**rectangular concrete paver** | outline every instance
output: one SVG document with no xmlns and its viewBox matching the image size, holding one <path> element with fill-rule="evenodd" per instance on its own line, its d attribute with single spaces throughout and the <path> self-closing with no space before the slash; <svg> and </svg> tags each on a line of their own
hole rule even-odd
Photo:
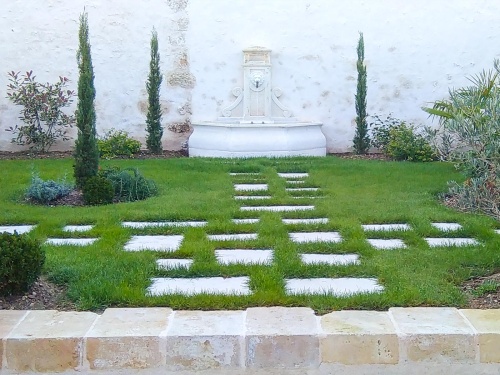
<svg viewBox="0 0 500 375">
<path fill-rule="evenodd" d="M 169 308 L 109 308 L 97 320 L 95 324 L 86 336 L 86 355 L 91 369 L 120 369 L 124 368 L 139 369 L 161 367 L 165 362 L 165 343 L 160 336 L 166 332 L 173 311 Z"/>
<path fill-rule="evenodd" d="M 480 360 L 484 363 L 500 363 L 500 309 L 492 309 L 490 310 L 461 310 L 461 312 L 472 325 L 478 333 L 479 337 L 479 342 Z"/>
<path fill-rule="evenodd" d="M 338 297 L 344 297 L 358 294 L 377 293 L 383 291 L 383 287 L 379 285 L 377 280 L 373 278 L 312 278 L 308 279 L 305 278 L 301 279 L 285 279 L 285 287 L 288 294 L 296 295 L 307 294 L 331 294 Z"/>
<path fill-rule="evenodd" d="M 124 251 L 143 251 L 147 250 L 169 252 L 173 252 L 179 249 L 183 239 L 183 235 L 175 235 L 163 236 L 159 235 L 155 236 L 134 236 L 125 244 Z"/>
<path fill-rule="evenodd" d="M 5 343 L 5 354 L 7 359 L 5 368 L 12 371 L 29 372 L 60 372 L 75 369 L 82 365 L 81 361 L 83 338 L 97 319 L 98 315 L 90 312 L 60 312 L 49 310 L 44 311 L 30 311 L 23 321 L 10 333 Z"/>
<path fill-rule="evenodd" d="M 320 363 L 318 329 L 318 322 L 313 310 L 306 308 L 293 308 L 274 307 L 270 308 L 247 308 L 246 325 L 246 364 L 248 368 L 280 368 L 293 369 L 317 367 Z"/>
<path fill-rule="evenodd" d="M 399 360 L 399 347 L 398 338 L 395 329 L 387 312 L 363 311 L 337 311 L 320 317 L 321 327 L 323 331 L 320 342 L 322 362 L 327 363 L 339 363 L 347 365 L 390 364 L 397 364 Z"/>
<path fill-rule="evenodd" d="M 445 363 L 474 363 L 478 354 L 478 347 L 474 332 L 462 315 L 454 308 L 391 308 L 389 312 L 395 324 L 399 336 L 401 357 L 402 361 Z"/>
<path fill-rule="evenodd" d="M 227 278 L 219 277 L 208 277 L 204 278 L 153 278 L 151 286 L 148 289 L 148 295 L 155 296 L 170 294 L 181 294 L 188 296 L 204 293 L 223 295 L 247 295 L 251 294 L 248 277 L 231 277 Z"/>
<path fill-rule="evenodd" d="M 186 268 L 186 269 L 190 268 L 194 260 L 190 259 L 159 259 L 156 261 L 157 267 L 158 269 L 167 270 L 169 270 L 179 268 Z"/>
<path fill-rule="evenodd" d="M 18 234 L 24 234 L 29 232 L 36 226 L 34 225 L 8 225 L 6 226 L 0 226 L 0 233 L 6 232 L 12 234 L 15 232 Z"/>
<path fill-rule="evenodd" d="M 240 208 L 243 211 L 259 211 L 280 212 L 286 212 L 301 211 L 314 210 L 314 206 L 310 205 L 304 206 L 300 206 L 296 205 L 298 206 L 252 206 L 246 207 L 244 206 Z"/>
<path fill-rule="evenodd" d="M 95 226 L 91 225 L 67 225 L 63 227 L 63 231 L 68 232 L 84 232 L 89 231 Z"/>
<path fill-rule="evenodd" d="M 443 231 L 455 231 L 463 228 L 462 227 L 460 224 L 456 223 L 431 223 L 432 226 L 437 229 Z"/>
<path fill-rule="evenodd" d="M 4 340 L 9 334 L 24 318 L 28 313 L 27 311 L 18 310 L 16 311 L 6 310 L 2 310 L 0 313 L 0 371 L 2 368 L 3 360 Z"/>
<path fill-rule="evenodd" d="M 406 224 L 368 224 L 366 225 L 362 225 L 363 230 L 366 231 L 404 231 L 409 230 L 411 229 L 410 225 Z"/>
<path fill-rule="evenodd" d="M 48 238 L 45 243 L 45 244 L 49 245 L 60 246 L 87 246 L 91 245 L 99 239 L 97 238 Z"/>
<path fill-rule="evenodd" d="M 125 221 L 127 222 L 122 222 L 122 226 L 128 228 L 141 229 L 145 228 L 164 227 L 203 227 L 208 223 L 205 221 L 168 221 L 146 222 L 133 222 Z"/>
<path fill-rule="evenodd" d="M 327 218 L 312 218 L 308 219 L 282 219 L 283 223 L 288 225 L 307 224 L 327 224 L 329 219 Z"/>
<path fill-rule="evenodd" d="M 242 233 L 240 234 L 226 234 L 212 235 L 208 235 L 208 239 L 212 241 L 236 241 L 255 240 L 258 238 L 258 234 L 254 233 Z"/>
<path fill-rule="evenodd" d="M 425 242 L 426 241 L 430 247 L 443 247 L 462 246 L 466 246 L 477 245 L 481 244 L 475 239 L 471 238 L 425 238 Z"/>
<path fill-rule="evenodd" d="M 193 371 L 225 369 L 238 369 L 244 366 L 243 347 L 244 349 L 245 317 L 246 313 L 242 311 L 176 311 L 166 336 L 167 346 L 167 370 L 174 371 Z"/>
<path fill-rule="evenodd" d="M 235 184 L 234 187 L 236 191 L 264 191 L 268 190 L 268 185 L 266 184 Z"/>
<path fill-rule="evenodd" d="M 382 250 L 389 250 L 406 248 L 406 246 L 403 241 L 404 240 L 398 239 L 369 239 L 367 240 L 370 244 L 370 245 L 377 249 Z"/>
<path fill-rule="evenodd" d="M 359 264 L 359 255 L 355 254 L 301 254 L 301 259 L 304 264 L 324 264 L 340 266 L 350 265 L 355 264 Z"/>
<path fill-rule="evenodd" d="M 260 219 L 256 218 L 249 218 L 245 219 L 232 219 L 232 222 L 235 224 L 255 224 L 260 222 Z"/>
<path fill-rule="evenodd" d="M 273 259 L 273 251 L 269 249 L 253 249 L 249 250 L 245 249 L 220 249 L 215 251 L 215 255 L 218 262 L 225 265 L 234 264 L 247 264 L 245 265 L 255 264 L 266 265 L 271 263 Z"/>
<path fill-rule="evenodd" d="M 337 243 L 342 241 L 342 238 L 338 232 L 298 232 L 296 233 L 289 233 L 289 236 L 292 241 L 296 243 L 324 242 L 328 242 Z"/>
<path fill-rule="evenodd" d="M 289 173 L 278 173 L 278 176 L 282 178 L 289 179 L 287 178 L 298 179 L 306 178 L 310 175 L 308 173 L 298 172 L 291 172 Z"/>
</svg>

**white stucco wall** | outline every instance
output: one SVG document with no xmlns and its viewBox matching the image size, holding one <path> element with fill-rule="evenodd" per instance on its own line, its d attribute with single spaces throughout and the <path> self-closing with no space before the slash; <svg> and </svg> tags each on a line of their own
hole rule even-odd
<svg viewBox="0 0 500 375">
<path fill-rule="evenodd" d="M 220 110 L 232 102 L 231 89 L 242 82 L 242 49 L 257 45 L 273 49 L 273 85 L 283 89 L 282 101 L 299 119 L 323 122 L 329 152 L 348 151 L 354 134 L 356 71 L 356 47 L 359 31 L 364 32 L 366 61 L 368 72 L 368 113 L 384 115 L 391 113 L 401 119 L 424 123 L 430 121 L 420 107 L 434 100 L 445 97 L 449 88 L 467 85 L 466 76 L 491 67 L 494 58 L 500 57 L 500 24 L 497 19 L 500 9 L 500 2 L 485 0 L 251 0 L 144 0 L 140 2 L 120 0 L 25 0 L 3 2 L 0 24 L 0 150 L 19 150 L 10 143 L 11 134 L 2 130 L 17 122 L 18 109 L 6 99 L 7 71 L 34 70 L 41 81 L 55 81 L 59 75 L 67 76 L 75 90 L 77 79 L 76 50 L 78 46 L 78 18 L 84 7 L 88 11 L 97 96 L 96 100 L 98 132 L 102 134 L 112 127 L 129 131 L 134 137 L 144 142 L 146 101 L 145 81 L 148 73 L 150 36 L 153 25 L 158 31 L 164 81 L 161 92 L 164 110 L 164 148 L 177 150 L 189 134 L 170 131 L 167 127 L 181 129 L 189 121 L 215 120 L 220 114 Z M 57 145 L 58 149 L 70 149 L 74 142 Z"/>
</svg>

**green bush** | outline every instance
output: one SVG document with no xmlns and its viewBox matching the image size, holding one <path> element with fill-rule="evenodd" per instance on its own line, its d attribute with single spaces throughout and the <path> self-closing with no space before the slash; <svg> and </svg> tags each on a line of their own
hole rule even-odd
<svg viewBox="0 0 500 375">
<path fill-rule="evenodd" d="M 84 185 L 82 191 L 85 204 L 90 205 L 97 205 L 108 204 L 113 202 L 114 195 L 114 191 L 112 183 L 107 179 L 101 176 L 95 176 L 88 179 Z"/>
<path fill-rule="evenodd" d="M 68 195 L 73 189 L 73 185 L 69 184 L 64 178 L 58 181 L 50 180 L 46 180 L 41 179 L 37 173 L 32 173 L 31 183 L 27 190 L 25 195 L 28 200 L 38 203 L 43 204 L 47 204 L 55 200 Z"/>
<path fill-rule="evenodd" d="M 45 261 L 45 254 L 41 247 L 40 243 L 27 237 L 18 234 L 0 233 L 0 295 L 5 296 L 22 293 L 26 292 L 37 279 L 40 274 Z"/>
<path fill-rule="evenodd" d="M 98 139 L 98 145 L 100 156 L 107 159 L 111 159 L 120 156 L 125 156 L 130 157 L 134 154 L 139 152 L 141 147 L 141 143 L 139 141 L 135 140 L 129 136 L 128 132 L 124 131 L 118 131 L 114 129 L 110 129 L 102 138 Z"/>
<path fill-rule="evenodd" d="M 131 168 L 121 169 L 115 167 L 99 171 L 101 176 L 107 179 L 111 182 L 114 189 L 115 198 L 120 201 L 127 202 L 146 199 L 157 194 L 157 188 L 155 182 L 142 176 L 137 168 Z"/>
<path fill-rule="evenodd" d="M 388 156 L 396 160 L 404 160 L 418 162 L 427 162 L 436 160 L 436 155 L 426 137 L 412 124 L 408 124 L 401 120 L 394 118 L 390 115 L 383 119 L 375 114 L 374 121 L 370 124 L 372 133 L 372 145 Z"/>
</svg>

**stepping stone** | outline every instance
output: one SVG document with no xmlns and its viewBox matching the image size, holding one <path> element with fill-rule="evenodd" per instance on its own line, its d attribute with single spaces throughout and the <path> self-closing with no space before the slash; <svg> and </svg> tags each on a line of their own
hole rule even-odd
<svg viewBox="0 0 500 375">
<path fill-rule="evenodd" d="M 368 243 L 369 242 L 371 246 L 375 247 L 376 249 L 387 250 L 403 248 L 407 247 L 401 239 L 368 239 Z"/>
<path fill-rule="evenodd" d="M 301 258 L 303 263 L 310 265 L 319 264 L 324 264 L 341 266 L 344 265 L 359 265 L 359 255 L 353 254 L 347 254 L 343 255 L 337 254 L 301 254 Z"/>
<path fill-rule="evenodd" d="M 425 238 L 426 241 L 430 247 L 447 246 L 445 247 L 456 246 L 460 246 L 477 245 L 481 244 L 478 241 L 472 238 Z"/>
<path fill-rule="evenodd" d="M 260 264 L 262 265 L 271 263 L 273 258 L 273 251 L 269 249 L 267 250 L 257 250 L 235 249 L 230 249 L 226 250 L 215 250 L 215 255 L 219 263 L 227 265 L 232 264 L 244 264 L 248 265 L 255 264 Z"/>
<path fill-rule="evenodd" d="M 292 241 L 296 243 L 322 242 L 330 242 L 337 243 L 342 241 L 342 238 L 338 232 L 308 232 L 310 233 L 302 232 L 296 233 L 289 233 L 289 236 Z"/>
<path fill-rule="evenodd" d="M 377 293 L 383 291 L 383 287 L 379 285 L 376 279 L 370 278 L 315 278 L 311 279 L 289 279 L 285 280 L 287 294 L 332 294 L 338 297 L 345 297 L 357 294 Z"/>
<path fill-rule="evenodd" d="M 328 218 L 314 218 L 312 219 L 282 219 L 282 223 L 290 225 L 303 224 L 327 224 L 328 222 Z"/>
<path fill-rule="evenodd" d="M 284 178 L 306 178 L 310 175 L 307 173 L 278 173 L 278 176 Z"/>
<path fill-rule="evenodd" d="M 50 238 L 46 240 L 45 244 L 51 245 L 62 246 L 66 245 L 75 246 L 85 246 L 92 245 L 96 240 L 97 242 L 98 238 Z"/>
<path fill-rule="evenodd" d="M 93 227 L 93 225 L 67 225 L 63 227 L 63 231 L 68 232 L 81 232 L 90 231 Z"/>
<path fill-rule="evenodd" d="M 179 249 L 180 246 L 183 239 L 183 235 L 177 235 L 163 236 L 157 235 L 159 236 L 134 236 L 125 244 L 124 251 L 143 251 L 147 250 L 169 252 L 173 252 Z"/>
<path fill-rule="evenodd" d="M 306 182 L 302 180 L 286 180 L 286 183 L 291 184 L 303 184 Z"/>
<path fill-rule="evenodd" d="M 285 190 L 289 192 L 293 192 L 308 191 L 319 191 L 319 188 L 286 188 Z"/>
<path fill-rule="evenodd" d="M 500 234 L 500 229 L 496 229 L 495 232 L 496 234 Z"/>
<path fill-rule="evenodd" d="M 236 224 L 254 224 L 259 223 L 260 219 L 256 218 L 250 218 L 246 219 L 232 219 L 232 222 Z"/>
<path fill-rule="evenodd" d="M 222 241 L 241 240 L 253 240 L 257 239 L 258 235 L 255 233 L 249 234 L 245 233 L 243 234 L 228 234 L 212 235 L 208 235 L 208 239 L 212 241 Z"/>
<path fill-rule="evenodd" d="M 172 294 L 181 294 L 188 296 L 204 293 L 220 295 L 250 295 L 251 292 L 248 286 L 249 282 L 249 277 L 231 277 L 229 278 L 217 277 L 211 278 L 152 278 L 152 284 L 147 290 L 149 296 L 156 296 Z"/>
<path fill-rule="evenodd" d="M 6 226 L 0 226 L 0 233 L 6 232 L 12 234 L 17 231 L 17 234 L 23 234 L 27 233 L 32 230 L 35 226 L 36 225 L 8 225 Z"/>
<path fill-rule="evenodd" d="M 246 206 L 239 208 L 243 211 L 262 211 L 281 212 L 302 211 L 310 210 L 314 210 L 314 206 L 257 206 L 245 207 Z"/>
<path fill-rule="evenodd" d="M 156 261 L 157 267 L 158 269 L 167 270 L 169 270 L 181 268 L 186 268 L 186 269 L 190 268 L 194 260 L 190 259 L 159 259 Z"/>
<path fill-rule="evenodd" d="M 232 172 L 231 171 L 230 176 L 247 176 L 254 175 L 258 175 L 261 173 L 253 172 Z"/>
<path fill-rule="evenodd" d="M 139 229 L 147 228 L 152 227 L 203 227 L 208 223 L 205 221 L 181 221 L 177 222 L 173 221 L 168 222 L 123 222 L 122 225 L 124 227 Z"/>
<path fill-rule="evenodd" d="M 235 196 L 234 198 L 237 200 L 260 200 L 271 199 L 271 196 Z"/>
<path fill-rule="evenodd" d="M 264 191 L 268 190 L 268 185 L 266 184 L 235 184 L 234 187 L 236 191 Z"/>
<path fill-rule="evenodd" d="M 444 231 L 455 231 L 463 228 L 460 224 L 456 223 L 431 223 L 431 225 L 439 230 Z"/>
<path fill-rule="evenodd" d="M 405 230 L 409 230 L 412 228 L 407 224 L 371 224 L 369 225 L 362 225 L 363 230 L 366 231 L 396 231 L 400 230 L 405 231 Z"/>
</svg>

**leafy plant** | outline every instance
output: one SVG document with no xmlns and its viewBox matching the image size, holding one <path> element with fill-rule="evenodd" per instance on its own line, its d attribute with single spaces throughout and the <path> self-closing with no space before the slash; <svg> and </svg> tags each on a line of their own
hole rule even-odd
<svg viewBox="0 0 500 375">
<path fill-rule="evenodd" d="M 75 144 L 75 155 L 74 174 L 77 186 L 82 188 L 88 178 L 92 177 L 97 175 L 99 160 L 99 152 L 96 137 L 96 117 L 94 101 L 95 97 L 94 76 L 91 55 L 91 48 L 89 40 L 88 15 L 85 13 L 80 16 L 79 41 L 79 48 L 77 54 L 78 67 L 79 71 L 78 90 L 78 99 L 76 115 L 76 122 L 78 129 L 78 137 Z"/>
<path fill-rule="evenodd" d="M 6 129 L 15 135 L 11 142 L 24 146 L 29 146 L 30 150 L 37 153 L 49 151 L 52 145 L 60 139 L 64 141 L 68 140 L 67 131 L 75 122 L 74 116 L 65 114 L 62 109 L 69 106 L 72 102 L 74 91 L 64 89 L 69 81 L 67 77 L 59 77 L 59 81 L 54 84 L 37 82 L 32 71 L 26 72 L 23 76 L 13 71 L 8 73 L 9 81 L 7 88 L 7 98 L 15 104 L 23 107 L 19 119 L 23 121 L 24 125 L 17 125 Z"/>
<path fill-rule="evenodd" d="M 155 182 L 142 176 L 137 168 L 131 168 L 121 169 L 114 167 L 116 168 L 110 168 L 100 171 L 100 176 L 104 177 L 110 181 L 113 185 L 115 198 L 120 201 L 127 202 L 146 199 L 157 194 L 157 188 Z"/>
<path fill-rule="evenodd" d="M 87 179 L 84 186 L 82 190 L 83 196 L 84 201 L 86 205 L 99 205 L 108 204 L 113 202 L 114 195 L 114 191 L 113 186 L 110 180 L 101 176 L 94 176 Z"/>
<path fill-rule="evenodd" d="M 37 203 L 47 204 L 55 200 L 68 195 L 73 189 L 72 185 L 66 181 L 66 177 L 58 181 L 50 180 L 44 180 L 36 173 L 32 173 L 31 183 L 26 192 L 26 198 Z"/>
<path fill-rule="evenodd" d="M 16 233 L 12 234 L 6 233 L 0 233 L 0 295 L 5 296 L 23 293 L 27 291 L 40 275 L 45 259 L 45 254 L 39 242 L 28 237 L 20 235 Z"/>
<path fill-rule="evenodd" d="M 492 280 L 486 280 L 474 290 L 473 290 L 472 294 L 477 297 L 480 297 L 490 293 L 495 293 L 499 288 L 500 290 L 500 282 L 499 282 Z"/>
<path fill-rule="evenodd" d="M 366 66 L 364 63 L 364 43 L 363 34 L 360 33 L 357 49 L 357 53 L 358 57 L 357 64 L 358 79 L 357 80 L 357 89 L 355 97 L 356 117 L 356 130 L 353 142 L 354 150 L 356 154 L 365 154 L 368 152 L 370 145 L 370 139 L 368 134 L 367 115 L 366 109 L 367 105 L 366 99 L 367 91 L 367 73 Z"/>
<path fill-rule="evenodd" d="M 162 145 L 161 140 L 163 133 L 161 125 L 162 110 L 160 104 L 160 90 L 162 79 L 160 68 L 160 56 L 158 50 L 158 43 L 157 32 L 153 29 L 151 41 L 151 51 L 150 70 L 146 86 L 148 94 L 148 109 L 146 122 L 148 134 L 146 142 L 147 148 L 151 153 L 158 154 L 162 153 Z"/>
<path fill-rule="evenodd" d="M 138 141 L 130 137 L 128 132 L 122 130 L 118 131 L 114 129 L 111 129 L 101 138 L 97 140 L 100 156 L 107 159 L 111 159 L 117 156 L 125 156 L 130 157 L 134 154 L 140 152 L 141 143 Z"/>
</svg>

